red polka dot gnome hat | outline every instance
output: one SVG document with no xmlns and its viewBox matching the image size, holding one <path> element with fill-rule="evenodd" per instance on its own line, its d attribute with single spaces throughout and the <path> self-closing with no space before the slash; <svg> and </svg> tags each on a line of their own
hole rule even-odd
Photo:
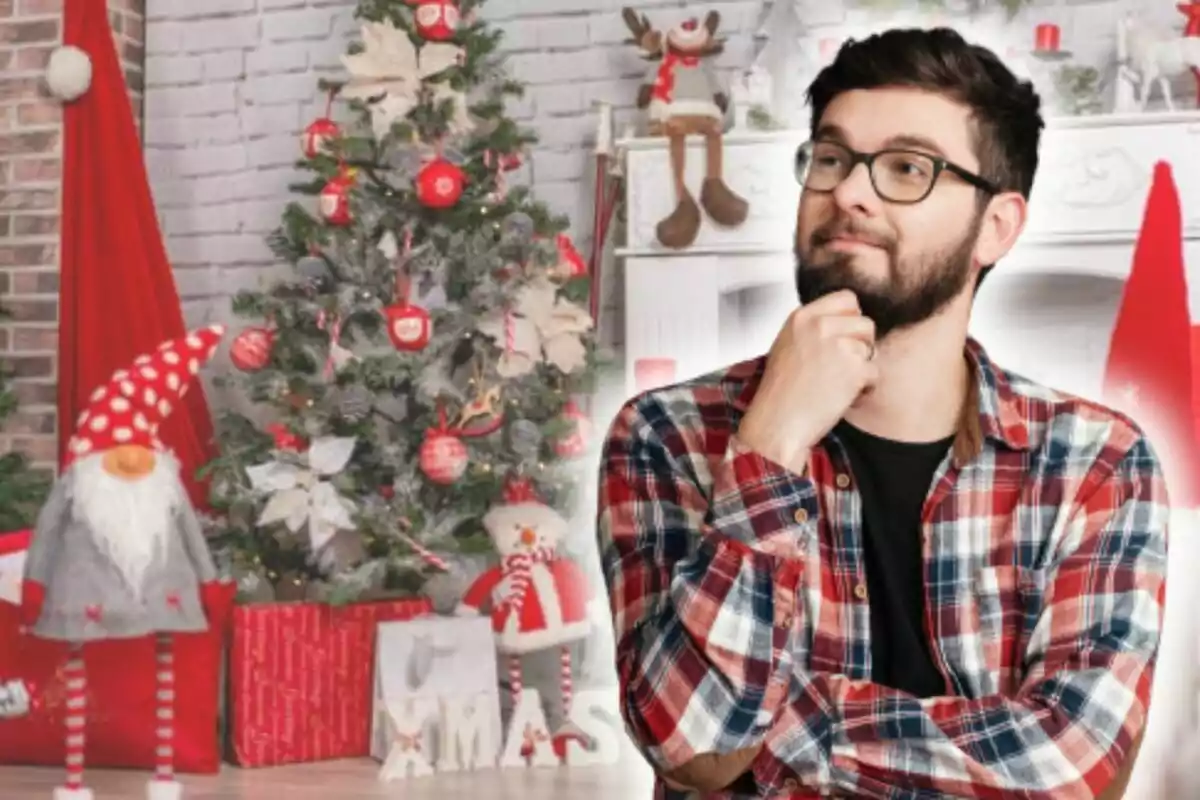
<svg viewBox="0 0 1200 800">
<path fill-rule="evenodd" d="M 63 469 L 76 458 L 124 445 L 138 445 L 158 451 L 166 449 L 158 436 L 159 427 L 172 412 L 176 403 L 183 398 L 203 365 L 212 358 L 225 331 L 223 325 L 212 325 L 194 331 L 181 338 L 164 342 L 155 351 L 140 356 L 128 367 L 115 371 L 108 383 L 97 388 L 77 421 L 76 431 L 69 443 Z"/>
</svg>

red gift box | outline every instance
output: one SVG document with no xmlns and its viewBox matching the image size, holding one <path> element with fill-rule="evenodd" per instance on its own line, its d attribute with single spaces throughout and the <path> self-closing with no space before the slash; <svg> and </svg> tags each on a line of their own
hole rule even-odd
<svg viewBox="0 0 1200 800">
<path fill-rule="evenodd" d="M 156 644 L 153 636 L 88 643 L 83 650 L 87 691 L 85 767 L 154 770 L 156 738 Z M 0 701 L 0 763 L 51 766 L 65 764 L 64 732 L 66 644 L 37 638 L 22 631 L 19 606 L 0 600 Z M 218 624 L 205 633 L 173 635 L 176 684 L 187 689 L 176 694 L 174 747 L 176 771 L 195 774 L 217 773 L 220 763 L 219 717 L 223 624 L 232 608 L 237 587 L 224 583 Z M 27 547 L 28 534 L 0 534 L 0 555 L 10 556 Z"/>
<path fill-rule="evenodd" d="M 318 603 L 287 603 L 238 606 L 234 608 L 229 673 L 229 759 L 240 766 L 255 767 L 369 756 L 376 626 L 378 622 L 412 619 L 433 612 L 430 600 L 424 599 L 360 603 L 337 607 Z"/>
</svg>

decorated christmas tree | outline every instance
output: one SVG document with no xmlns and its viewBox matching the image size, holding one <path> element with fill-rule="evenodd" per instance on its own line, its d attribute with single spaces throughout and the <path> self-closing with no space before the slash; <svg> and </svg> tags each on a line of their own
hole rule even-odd
<svg viewBox="0 0 1200 800">
<path fill-rule="evenodd" d="M 567 220 L 553 216 L 522 187 L 506 185 L 536 138 L 505 115 L 506 102 L 521 95 L 523 87 L 506 77 L 499 48 L 502 34 L 476 17 L 483 0 L 362 0 L 356 12 L 362 34 L 343 57 L 345 79 L 318 83 L 313 90 L 328 92 L 329 111 L 305 129 L 298 166 L 312 177 L 298 186 L 270 243 L 277 257 L 295 267 L 288 280 L 234 298 L 234 312 L 248 321 L 232 340 L 230 356 L 238 372 L 229 376 L 257 406 L 252 414 L 228 412 L 217 422 L 222 455 L 209 466 L 214 543 L 229 555 L 246 591 L 279 597 L 305 586 L 305 595 L 349 599 L 380 592 L 422 591 L 434 574 L 454 573 L 460 555 L 492 553 L 493 541 L 483 521 L 488 510 L 514 496 L 536 501 L 570 518 L 579 482 L 593 477 L 580 467 L 591 443 L 585 411 L 599 363 L 587 303 L 591 289 L 587 266 L 565 233 Z"/>
<path fill-rule="evenodd" d="M 0 453 L 0 534 L 26 528 L 32 524 L 49 488 L 49 476 L 39 470 L 34 470 L 23 453 L 14 450 L 6 453 Z M 6 364 L 0 360 L 0 430 L 17 410 L 18 399 L 9 382 L 11 375 Z M 7 316 L 0 307 L 0 323 Z"/>
</svg>

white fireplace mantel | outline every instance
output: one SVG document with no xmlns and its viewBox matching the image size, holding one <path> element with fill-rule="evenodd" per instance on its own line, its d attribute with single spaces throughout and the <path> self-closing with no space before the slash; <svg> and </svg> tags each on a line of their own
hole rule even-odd
<svg viewBox="0 0 1200 800">
<path fill-rule="evenodd" d="M 1190 264 L 1192 317 L 1200 320 L 1200 111 L 1057 119 L 1048 121 L 1026 229 L 1017 248 L 998 265 L 974 303 L 972 332 L 1004 366 L 1067 391 L 1097 397 L 1120 291 L 1129 272 L 1155 162 L 1171 163 L 1184 217 L 1184 259 Z M 695 245 L 684 251 L 669 251 L 654 240 L 655 225 L 675 204 L 665 141 L 636 138 L 619 143 L 626 153 L 628 238 L 617 254 L 625 259 L 627 392 L 636 392 L 635 371 L 641 359 L 666 359 L 675 362 L 675 378 L 686 379 L 767 350 L 787 314 L 795 307 L 792 242 L 799 191 L 792 170 L 795 148 L 807 137 L 805 132 L 735 133 L 726 138 L 725 173 L 730 186 L 750 200 L 750 219 L 740 229 L 718 230 L 706 221 Z M 1200 584 L 1179 580 L 1200 558 L 1200 547 L 1187 551 L 1196 531 L 1176 531 L 1168 596 L 1168 626 L 1155 685 L 1149 731 L 1128 797 L 1163 797 L 1158 782 L 1180 727 L 1196 724 L 1195 645 L 1190 612 L 1200 600 Z M 698 141 L 688 149 L 688 183 L 698 191 L 704 153 Z"/>
</svg>

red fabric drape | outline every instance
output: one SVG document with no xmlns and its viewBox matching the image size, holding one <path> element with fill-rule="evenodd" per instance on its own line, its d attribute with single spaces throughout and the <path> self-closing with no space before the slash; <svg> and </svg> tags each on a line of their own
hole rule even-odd
<svg viewBox="0 0 1200 800">
<path fill-rule="evenodd" d="M 64 44 L 81 48 L 92 60 L 93 74 L 90 90 L 65 108 L 62 216 L 58 385 L 59 455 L 61 460 L 77 419 L 95 388 L 139 355 L 186 333 L 180 301 L 157 221 L 132 108 L 110 28 L 105 0 L 67 0 L 64 10 Z M 160 438 L 180 458 L 185 482 L 196 506 L 205 508 L 206 490 L 193 477 L 197 468 L 213 457 L 212 426 L 208 405 L 201 387 L 195 385 L 160 429 Z"/>
<path fill-rule="evenodd" d="M 1195 408 L 1193 375 L 1192 334 L 1182 239 L 1182 216 L 1179 197 L 1169 164 L 1157 162 L 1142 224 L 1112 337 L 1105 371 L 1104 394 L 1109 403 L 1126 412 L 1141 425 L 1166 464 L 1173 505 L 1196 507 L 1200 498 L 1197 488 Z"/>
</svg>

